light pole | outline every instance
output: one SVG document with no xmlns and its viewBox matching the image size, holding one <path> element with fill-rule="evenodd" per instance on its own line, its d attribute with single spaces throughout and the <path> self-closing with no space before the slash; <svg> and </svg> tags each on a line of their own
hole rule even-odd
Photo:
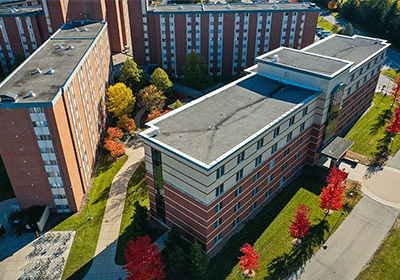
<svg viewBox="0 0 400 280">
<path fill-rule="evenodd" d="M 89 201 L 90 203 L 90 198 L 89 197 L 85 200 L 87 201 L 87 205 L 89 214 L 88 221 L 90 221 L 92 219 L 90 210 L 90 206 Z"/>
</svg>

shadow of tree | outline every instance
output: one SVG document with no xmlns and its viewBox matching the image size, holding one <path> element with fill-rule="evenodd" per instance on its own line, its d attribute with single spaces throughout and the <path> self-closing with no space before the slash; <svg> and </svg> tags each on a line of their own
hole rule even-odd
<svg viewBox="0 0 400 280">
<path fill-rule="evenodd" d="M 370 135 L 376 135 L 380 129 L 386 125 L 392 114 L 392 110 L 390 109 L 385 109 L 387 110 L 383 110 L 381 114 L 377 117 L 376 121 L 371 127 L 370 131 Z"/>
<path fill-rule="evenodd" d="M 288 253 L 283 254 L 279 256 L 272 260 L 267 268 L 268 276 L 263 279 L 270 280 L 283 279 L 287 278 L 290 274 L 301 274 L 303 265 L 307 260 L 311 258 L 314 253 L 315 247 L 320 247 L 325 241 L 325 236 L 329 233 L 330 227 L 328 221 L 324 219 L 317 224 L 310 227 L 310 234 L 303 238 L 301 244 L 295 247 Z"/>
</svg>

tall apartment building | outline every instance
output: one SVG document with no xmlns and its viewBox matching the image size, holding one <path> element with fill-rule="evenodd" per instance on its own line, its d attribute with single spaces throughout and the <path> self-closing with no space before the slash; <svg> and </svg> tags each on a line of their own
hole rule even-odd
<svg viewBox="0 0 400 280">
<path fill-rule="evenodd" d="M 106 114 L 105 103 L 105 93 L 109 84 L 112 65 L 107 28 L 107 23 L 87 21 L 65 24 L 57 31 L 0 84 L 0 152 L 20 207 L 25 208 L 35 205 L 49 205 L 58 212 L 76 211 L 90 182 L 99 144 L 105 125 Z"/>
<path fill-rule="evenodd" d="M 141 133 L 144 140 L 146 167 L 150 193 L 151 216 L 170 226 L 177 225 L 182 233 L 191 240 L 197 239 L 208 253 L 215 253 L 235 232 L 241 223 L 256 213 L 307 164 L 314 164 L 319 158 L 318 149 L 327 144 L 337 135 L 349 128 L 364 112 L 370 106 L 389 44 L 382 40 L 359 36 L 350 37 L 334 35 L 300 50 L 282 47 L 257 57 L 257 64 L 249 69 L 250 74 L 205 96 L 148 123 L 149 129 Z"/>
<path fill-rule="evenodd" d="M 211 75 L 237 75 L 241 70 L 254 64 L 256 57 L 264 53 L 282 46 L 298 49 L 305 47 L 313 43 L 320 9 L 311 3 L 276 3 L 254 4 L 217 4 L 195 5 L 156 5 L 148 6 L 146 0 L 130 0 L 129 2 L 134 60 L 139 64 L 157 64 L 173 76 L 182 76 L 182 66 L 186 63 L 188 53 L 194 50 L 205 58 Z"/>
<path fill-rule="evenodd" d="M 23 6 L 21 7 L 0 7 L 0 59 L 2 68 L 5 73 L 9 73 L 16 60 L 26 58 L 38 48 L 49 36 L 47 25 L 43 10 L 40 6 Z"/>
<path fill-rule="evenodd" d="M 10 73 L 17 57 L 27 57 L 31 54 L 57 30 L 66 22 L 92 20 L 103 20 L 108 22 L 108 28 L 110 45 L 112 52 L 120 52 L 125 49 L 131 47 L 131 35 L 127 0 L 93 0 L 89 1 L 79 0 L 51 0 L 33 1 L 27 0 L 25 1 L 11 1 L 4 3 L 0 10 L 0 57 L 2 69 L 6 74 Z"/>
</svg>

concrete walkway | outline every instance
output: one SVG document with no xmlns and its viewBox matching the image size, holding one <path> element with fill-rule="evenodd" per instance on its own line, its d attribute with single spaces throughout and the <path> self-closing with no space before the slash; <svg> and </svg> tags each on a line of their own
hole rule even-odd
<svg viewBox="0 0 400 280">
<path fill-rule="evenodd" d="M 342 162 L 338 168 L 344 168 L 349 174 L 349 179 L 356 180 L 362 182 L 362 189 L 364 196 L 345 220 L 334 233 L 326 242 L 326 249 L 321 248 L 305 265 L 303 269 L 292 279 L 313 280 L 311 279 L 338 280 L 351 280 L 355 279 L 372 257 L 394 224 L 400 213 L 400 169 L 385 166 L 381 169 L 372 169 L 366 166 L 359 164 L 355 167 Z"/>
<path fill-rule="evenodd" d="M 119 234 L 126 195 L 127 185 L 133 173 L 134 173 L 144 157 L 144 147 L 140 147 L 135 149 L 130 148 L 126 148 L 126 153 L 129 157 L 127 161 L 116 175 L 112 183 L 106 207 L 98 241 L 92 266 L 89 272 L 84 279 L 91 279 L 95 280 L 108 279 L 125 279 L 126 275 L 121 266 L 115 265 L 115 256 Z"/>
</svg>

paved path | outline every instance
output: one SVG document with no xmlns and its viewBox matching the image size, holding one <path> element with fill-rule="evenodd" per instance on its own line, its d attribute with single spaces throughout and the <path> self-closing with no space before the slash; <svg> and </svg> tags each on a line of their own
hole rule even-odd
<svg viewBox="0 0 400 280">
<path fill-rule="evenodd" d="M 127 188 L 127 185 L 131 177 L 144 157 L 144 148 L 141 147 L 136 149 L 126 148 L 126 153 L 129 157 L 127 161 L 116 175 L 112 183 L 109 196 L 106 207 L 94 258 L 92 266 L 89 272 L 84 279 L 102 280 L 111 279 L 125 279 L 126 275 L 120 266 L 116 265 L 114 260 L 116 251 L 120 228 Z"/>
</svg>

